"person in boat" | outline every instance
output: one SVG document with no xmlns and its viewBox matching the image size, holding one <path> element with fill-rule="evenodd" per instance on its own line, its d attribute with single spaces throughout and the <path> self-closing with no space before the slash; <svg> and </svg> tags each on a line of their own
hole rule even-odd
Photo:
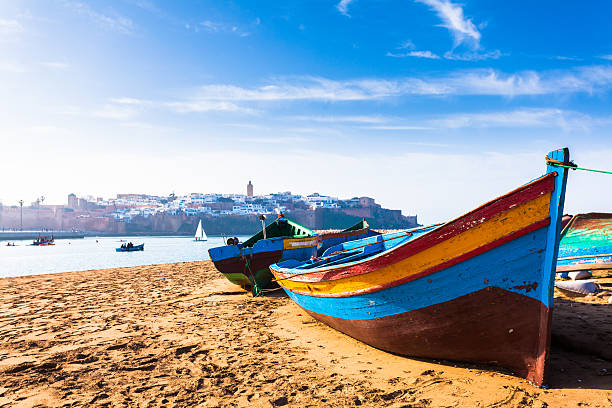
<svg viewBox="0 0 612 408">
<path fill-rule="evenodd" d="M 121 244 L 121 248 L 124 249 L 126 248 L 126 244 Z"/>
<path fill-rule="evenodd" d="M 134 246 L 132 242 L 128 242 L 127 247 L 128 248 L 133 248 L 133 246 Z"/>
</svg>

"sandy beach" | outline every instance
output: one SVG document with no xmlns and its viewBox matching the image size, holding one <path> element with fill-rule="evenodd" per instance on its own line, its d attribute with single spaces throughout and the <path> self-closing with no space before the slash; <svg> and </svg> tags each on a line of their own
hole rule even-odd
<svg viewBox="0 0 612 408">
<path fill-rule="evenodd" d="M 612 278 L 597 279 L 605 290 L 597 295 L 572 300 L 558 293 L 555 302 L 549 388 L 540 389 L 499 369 L 455 362 L 410 359 L 373 349 L 313 320 L 279 290 L 268 292 L 265 297 L 255 298 L 224 280 L 209 262 L 192 262 L 0 279 L 0 407 L 63 406 L 136 406 L 141 407 L 202 406 L 206 407 L 281 406 L 502 407 L 612 407 L 612 304 L 607 302 L 612 294 Z"/>
</svg>

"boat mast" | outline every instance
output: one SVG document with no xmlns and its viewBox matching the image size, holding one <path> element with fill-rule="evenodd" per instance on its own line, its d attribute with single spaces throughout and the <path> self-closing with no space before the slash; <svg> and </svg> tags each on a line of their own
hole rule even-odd
<svg viewBox="0 0 612 408">
<path fill-rule="evenodd" d="M 266 237 L 266 233 L 265 222 L 266 216 L 263 214 L 262 213 L 259 217 L 259 220 L 260 218 L 262 224 L 263 238 L 265 241 Z"/>
</svg>

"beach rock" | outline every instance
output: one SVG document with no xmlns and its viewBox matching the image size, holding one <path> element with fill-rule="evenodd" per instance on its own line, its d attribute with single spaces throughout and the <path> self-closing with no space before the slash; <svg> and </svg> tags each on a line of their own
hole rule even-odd
<svg viewBox="0 0 612 408">
<path fill-rule="evenodd" d="M 599 290 L 599 286 L 595 282 L 589 281 L 557 281 L 554 286 L 564 294 L 571 297 L 581 297 L 597 293 Z"/>
<path fill-rule="evenodd" d="M 576 271 L 572 272 L 569 272 L 568 275 L 570 279 L 575 280 L 582 280 L 589 279 L 592 277 L 592 273 L 588 271 Z"/>
<path fill-rule="evenodd" d="M 270 402 L 274 406 L 283 406 L 288 404 L 288 400 L 286 396 L 285 398 L 284 396 Z"/>
</svg>

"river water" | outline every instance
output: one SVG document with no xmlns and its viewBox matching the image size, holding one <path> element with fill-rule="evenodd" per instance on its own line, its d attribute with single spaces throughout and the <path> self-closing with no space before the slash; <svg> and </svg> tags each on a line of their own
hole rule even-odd
<svg viewBox="0 0 612 408">
<path fill-rule="evenodd" d="M 204 242 L 195 242 L 192 237 L 182 237 L 170 236 L 162 237 L 144 236 L 132 237 L 90 237 L 82 239 L 74 239 L 56 240 L 54 246 L 42 247 L 28 245 L 33 241 L 15 241 L 16 247 L 6 247 L 6 241 L 0 241 L 0 277 L 5 277 L 87 270 L 169 263 L 210 260 L 207 252 L 209 248 L 223 245 L 223 237 L 210 237 Z M 114 250 L 122 244 L 121 240 L 138 244 L 145 243 L 144 251 L 119 253 Z M 243 241 L 248 237 L 238 237 Z"/>
</svg>

